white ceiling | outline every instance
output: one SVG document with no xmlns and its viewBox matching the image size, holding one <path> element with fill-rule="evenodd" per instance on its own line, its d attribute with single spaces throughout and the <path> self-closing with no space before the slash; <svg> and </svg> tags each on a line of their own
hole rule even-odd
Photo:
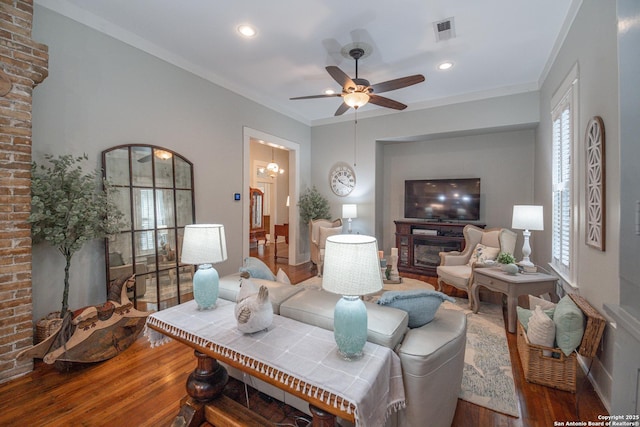
<svg viewBox="0 0 640 427">
<path fill-rule="evenodd" d="M 353 109 L 339 118 L 332 117 L 342 100 L 335 98 L 291 101 L 290 97 L 321 94 L 328 88 L 340 91 L 340 86 L 324 71 L 327 65 L 336 65 L 351 77 L 355 77 L 355 61 L 340 54 L 343 47 L 354 43 L 372 46 L 371 55 L 359 61 L 359 77 L 369 80 L 372 84 L 413 74 L 425 74 L 426 82 L 383 94 L 410 106 L 404 111 L 468 100 L 536 90 L 581 0 L 297 0 L 241 0 L 227 1 L 201 0 L 34 0 L 39 4 L 130 44 L 266 106 L 308 124 L 320 124 L 352 118 Z M 436 42 L 433 22 L 454 17 L 456 37 L 450 40 Z M 237 25 L 250 22 L 259 32 L 253 39 L 242 39 L 236 31 Z M 392 113 L 396 111 L 368 104 L 359 110 L 360 117 Z M 455 64 L 449 71 L 439 71 L 436 66 L 447 59 Z"/>
</svg>

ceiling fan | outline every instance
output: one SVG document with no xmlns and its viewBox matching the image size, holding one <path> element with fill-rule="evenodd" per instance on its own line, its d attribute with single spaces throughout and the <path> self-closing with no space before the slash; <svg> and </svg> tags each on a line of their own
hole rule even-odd
<svg viewBox="0 0 640 427">
<path fill-rule="evenodd" d="M 351 107 L 357 109 L 369 102 L 384 107 L 399 110 L 405 109 L 407 105 L 385 97 L 376 94 L 403 88 L 422 82 L 426 79 L 422 74 L 413 75 L 395 79 L 372 85 L 370 85 L 369 81 L 358 77 L 358 60 L 364 56 L 365 50 L 359 47 L 356 47 L 349 50 L 349 56 L 355 60 L 355 72 L 356 76 L 353 80 L 337 66 L 327 66 L 326 69 L 332 78 L 342 86 L 342 93 L 315 95 L 290 98 L 292 100 L 334 97 L 343 97 L 343 102 L 336 111 L 334 115 L 338 116 L 344 113 Z"/>
</svg>

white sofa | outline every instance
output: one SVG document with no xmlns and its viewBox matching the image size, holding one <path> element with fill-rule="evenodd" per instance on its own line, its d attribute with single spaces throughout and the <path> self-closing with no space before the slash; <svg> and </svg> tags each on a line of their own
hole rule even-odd
<svg viewBox="0 0 640 427">
<path fill-rule="evenodd" d="M 434 319 L 430 323 L 415 329 L 408 329 L 408 314 L 401 310 L 366 302 L 368 317 L 368 341 L 394 349 L 401 359 L 407 407 L 387 419 L 387 426 L 416 427 L 443 427 L 450 426 L 455 412 L 462 379 L 466 341 L 466 317 L 461 312 L 439 308 Z M 333 330 L 333 310 L 339 296 L 314 287 L 296 286 L 263 279 L 251 278 L 258 285 L 268 286 L 274 313 L 329 330 Z M 300 399 L 227 365 L 230 375 L 245 382 L 263 392 L 304 412 L 309 413 L 308 404 Z M 236 273 L 220 279 L 220 298 L 235 302 L 239 290 L 240 274 Z"/>
</svg>

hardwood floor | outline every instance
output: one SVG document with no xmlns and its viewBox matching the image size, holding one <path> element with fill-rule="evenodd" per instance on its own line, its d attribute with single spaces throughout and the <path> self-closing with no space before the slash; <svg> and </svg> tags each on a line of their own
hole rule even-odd
<svg viewBox="0 0 640 427">
<path fill-rule="evenodd" d="M 145 337 L 141 336 L 130 348 L 111 360 L 98 364 L 81 366 L 62 373 L 51 366 L 38 361 L 32 373 L 0 385 L 0 426 L 169 426 L 178 411 L 179 401 L 185 394 L 185 381 L 196 365 L 192 350 L 176 341 L 151 349 Z M 607 412 L 581 371 L 578 380 L 578 392 L 573 394 L 525 382 L 517 351 L 515 335 L 507 333 L 514 377 L 520 403 L 520 418 L 513 418 L 458 399 L 454 427 L 483 426 L 530 427 L 554 426 L 554 421 L 597 421 L 597 416 Z M 269 401 L 253 390 L 249 390 L 250 408 L 273 422 L 305 426 L 305 422 L 295 424 L 299 412 L 276 401 Z M 289 266 L 281 259 L 275 264 L 269 244 L 263 258 L 275 273 L 281 267 L 295 284 L 316 274 L 308 265 Z M 241 383 L 232 380 L 225 390 L 225 394 L 244 404 L 245 390 Z M 444 291 L 455 296 L 467 296 L 451 288 Z M 434 283 L 434 278 L 411 276 Z"/>
</svg>

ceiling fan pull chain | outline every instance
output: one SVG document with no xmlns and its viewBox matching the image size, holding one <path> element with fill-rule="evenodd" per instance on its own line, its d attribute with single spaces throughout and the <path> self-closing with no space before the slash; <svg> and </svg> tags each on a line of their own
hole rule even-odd
<svg viewBox="0 0 640 427">
<path fill-rule="evenodd" d="M 357 115 L 357 108 L 355 111 L 354 131 L 354 167 L 356 167 L 357 149 L 357 122 L 358 124 Z"/>
</svg>

